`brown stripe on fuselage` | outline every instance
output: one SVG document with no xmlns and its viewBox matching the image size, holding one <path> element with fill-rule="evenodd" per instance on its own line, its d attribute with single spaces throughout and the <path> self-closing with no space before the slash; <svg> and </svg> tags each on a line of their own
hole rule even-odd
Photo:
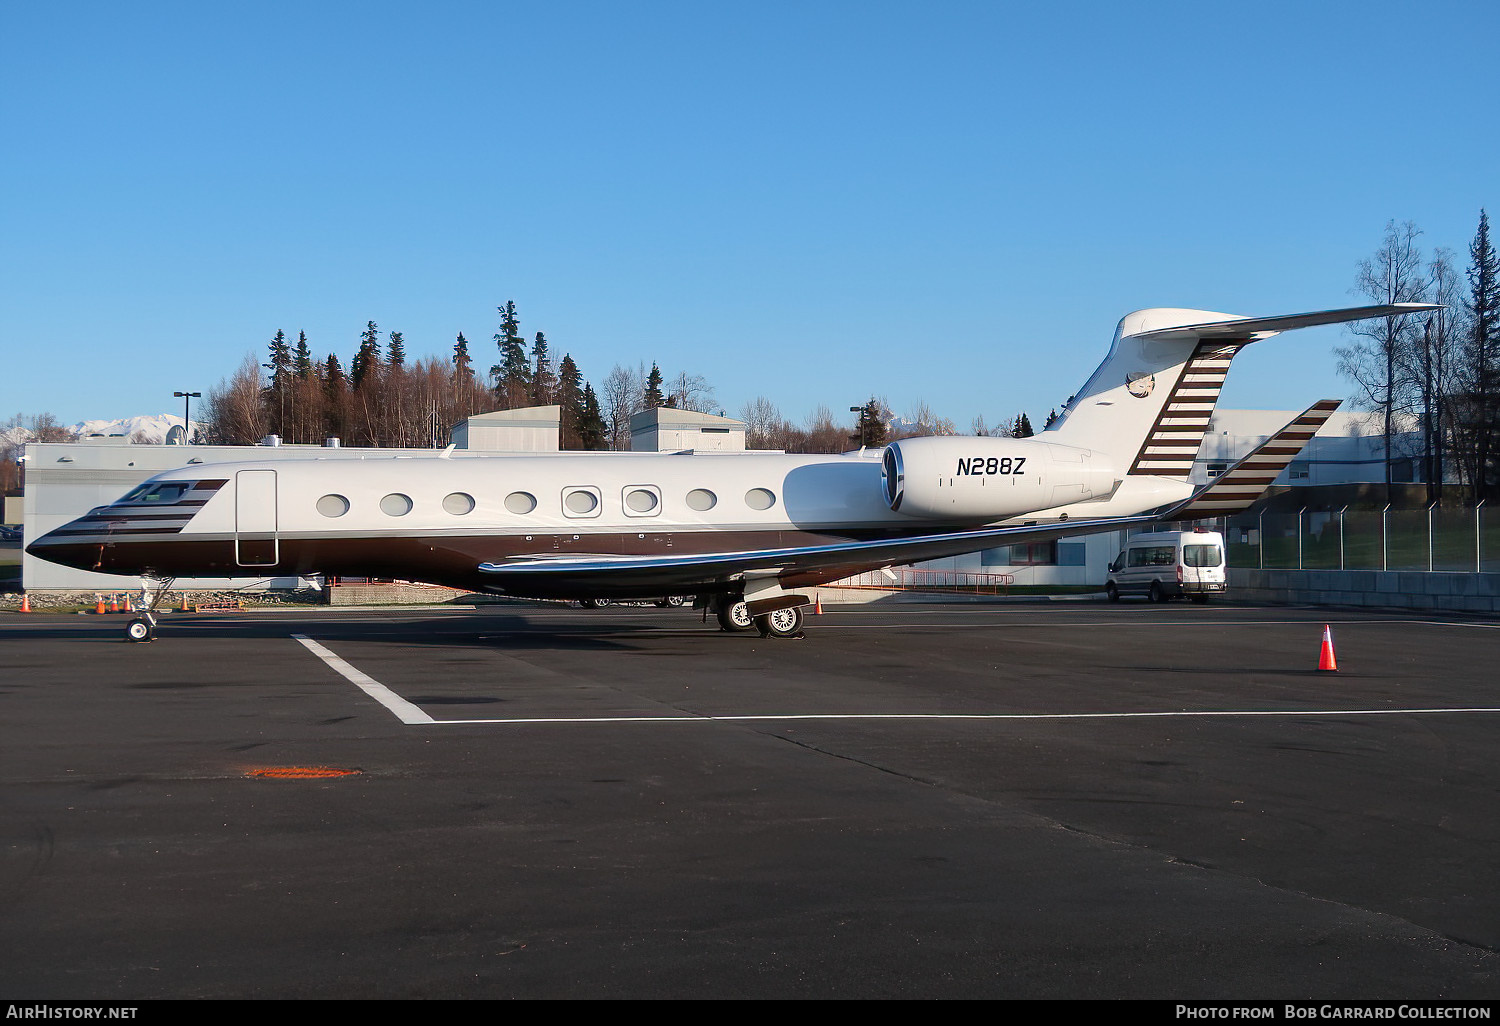
<svg viewBox="0 0 1500 1026">
<path fill-rule="evenodd" d="M 103 573 L 161 576 L 354 576 L 411 580 L 476 591 L 494 590 L 494 579 L 478 571 L 480 563 L 501 563 L 516 557 L 606 555 L 689 555 L 813 546 L 880 538 L 897 538 L 932 533 L 931 525 L 891 530 L 874 529 L 834 534 L 792 530 L 710 532 L 565 534 L 439 536 L 389 536 L 358 538 L 279 538 L 276 564 L 245 566 L 237 563 L 234 537 L 203 539 L 178 536 L 169 541 L 148 539 L 53 545 L 33 553 L 41 558 Z M 528 594 L 545 597 L 658 595 L 650 588 L 606 584 L 582 594 L 576 584 L 558 594 L 542 574 Z M 784 584 L 799 587 L 820 584 L 887 564 L 850 562 L 839 566 L 788 574 Z"/>
</svg>

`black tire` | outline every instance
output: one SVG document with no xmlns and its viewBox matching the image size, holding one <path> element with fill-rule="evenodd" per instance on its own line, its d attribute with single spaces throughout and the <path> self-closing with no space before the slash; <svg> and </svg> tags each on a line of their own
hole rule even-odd
<svg viewBox="0 0 1500 1026">
<path fill-rule="evenodd" d="M 125 641 L 135 643 L 145 642 L 152 639 L 154 633 L 151 624 L 145 618 L 134 618 L 125 627 Z"/>
<path fill-rule="evenodd" d="M 1120 594 L 1118 589 L 1114 582 L 1107 582 L 1105 589 L 1105 593 L 1108 601 L 1115 603 L 1120 602 Z"/>
<path fill-rule="evenodd" d="M 580 600 L 580 607 L 588 609 L 595 609 L 602 608 L 610 604 L 608 599 L 589 598 Z"/>
<path fill-rule="evenodd" d="M 1166 597 L 1158 581 L 1153 581 L 1150 585 L 1148 593 L 1148 601 L 1154 603 L 1166 602 Z"/>
<path fill-rule="evenodd" d="M 664 606 L 672 608 L 680 608 L 690 603 L 692 599 L 688 596 L 668 596 L 663 600 Z"/>
<path fill-rule="evenodd" d="M 743 599 L 727 599 L 719 603 L 716 611 L 719 624 L 722 630 L 729 632 L 739 632 L 751 629 L 755 624 Z"/>
<path fill-rule="evenodd" d="M 791 638 L 801 636 L 804 616 L 801 607 L 787 607 L 754 618 L 755 626 L 762 637 Z"/>
</svg>

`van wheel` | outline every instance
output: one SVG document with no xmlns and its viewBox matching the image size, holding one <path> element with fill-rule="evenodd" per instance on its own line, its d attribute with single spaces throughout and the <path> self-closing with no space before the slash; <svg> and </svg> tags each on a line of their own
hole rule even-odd
<svg viewBox="0 0 1500 1026">
<path fill-rule="evenodd" d="M 1148 593 L 1148 601 L 1152 603 L 1160 603 L 1166 601 L 1165 596 L 1160 586 L 1159 582 L 1153 581 L 1150 585 Z"/>
<path fill-rule="evenodd" d="M 1111 602 L 1119 602 L 1120 596 L 1118 589 L 1113 582 L 1107 582 L 1105 590 L 1107 600 Z"/>
</svg>

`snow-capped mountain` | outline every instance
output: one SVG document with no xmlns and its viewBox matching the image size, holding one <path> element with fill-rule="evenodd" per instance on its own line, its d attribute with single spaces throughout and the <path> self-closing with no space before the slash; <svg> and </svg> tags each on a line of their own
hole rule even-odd
<svg viewBox="0 0 1500 1026">
<path fill-rule="evenodd" d="M 140 440 L 153 444 L 161 444 L 165 442 L 168 432 L 172 427 L 183 423 L 183 418 L 168 414 L 144 415 L 114 420 L 88 420 L 72 426 L 76 436 L 83 439 L 91 435 L 121 435 L 130 438 L 139 434 Z"/>
<path fill-rule="evenodd" d="M 89 420 L 76 424 L 63 426 L 74 440 L 100 435 L 132 437 L 149 444 L 164 444 L 170 429 L 183 423 L 183 418 L 168 414 L 138 416 L 112 420 Z M 32 440 L 32 431 L 26 426 L 18 425 L 0 429 L 0 452 L 7 452 Z M 193 430 L 201 430 L 201 424 L 193 422 Z"/>
</svg>

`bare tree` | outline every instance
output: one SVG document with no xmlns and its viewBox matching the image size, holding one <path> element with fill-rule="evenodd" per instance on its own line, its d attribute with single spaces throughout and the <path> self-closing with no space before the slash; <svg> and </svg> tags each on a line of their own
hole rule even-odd
<svg viewBox="0 0 1500 1026">
<path fill-rule="evenodd" d="M 208 426 L 209 441 L 216 444 L 255 444 L 268 433 L 268 422 L 262 396 L 262 381 L 260 364 L 253 354 L 248 354 L 236 373 L 209 390 L 202 413 L 203 419 Z"/>
<path fill-rule="evenodd" d="M 752 449 L 767 449 L 783 447 L 776 436 L 780 433 L 785 423 L 777 407 L 765 396 L 758 396 L 753 400 L 745 403 L 741 408 L 740 417 L 746 424 L 746 447 Z"/>
<path fill-rule="evenodd" d="M 1452 431 L 1449 398 L 1459 387 L 1456 374 L 1459 364 L 1462 300 L 1461 277 L 1455 269 L 1451 250 L 1436 248 L 1427 270 L 1430 300 L 1443 306 L 1423 319 L 1420 340 L 1408 356 L 1407 375 L 1414 381 L 1422 427 L 1423 465 L 1429 503 L 1440 500 L 1445 472 L 1445 451 L 1451 448 Z"/>
<path fill-rule="evenodd" d="M 714 389 L 702 375 L 690 375 L 685 371 L 677 374 L 668 385 L 669 400 L 668 405 L 678 409 L 710 414 L 719 411 Z"/>
<path fill-rule="evenodd" d="M 925 400 L 917 399 L 908 411 L 903 428 L 892 436 L 897 438 L 936 435 L 953 435 L 958 433 L 951 419 L 938 417 Z"/>
<path fill-rule="evenodd" d="M 600 391 L 603 402 L 603 412 L 609 432 L 609 445 L 612 450 L 625 450 L 630 448 L 629 418 L 641 409 L 646 377 L 646 371 L 643 363 L 633 370 L 616 364 L 604 381 Z"/>
<path fill-rule="evenodd" d="M 1348 330 L 1353 337 L 1351 344 L 1335 348 L 1340 372 L 1356 383 L 1355 403 L 1382 413 L 1383 424 L 1386 501 L 1390 502 L 1392 478 L 1392 441 L 1396 416 L 1412 408 L 1418 391 L 1408 371 L 1413 363 L 1411 354 L 1420 342 L 1421 327 L 1409 318 L 1389 317 L 1354 323 Z M 1418 302 L 1425 298 L 1429 285 L 1416 239 L 1422 232 L 1411 222 L 1390 222 L 1386 226 L 1384 241 L 1372 259 L 1360 262 L 1354 293 L 1382 304 Z"/>
</svg>

